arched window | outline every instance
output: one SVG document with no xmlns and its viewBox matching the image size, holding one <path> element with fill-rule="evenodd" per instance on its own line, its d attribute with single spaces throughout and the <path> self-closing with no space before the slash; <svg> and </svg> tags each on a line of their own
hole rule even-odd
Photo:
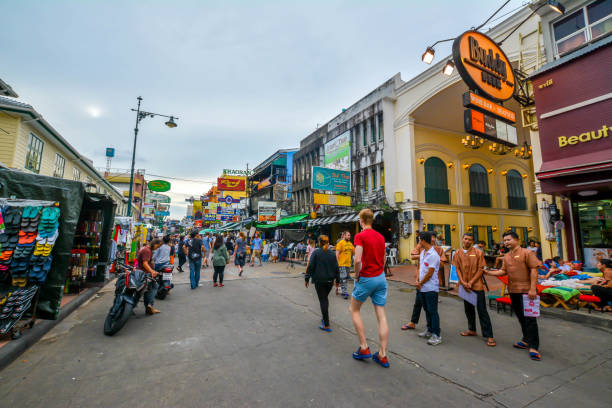
<svg viewBox="0 0 612 408">
<path fill-rule="evenodd" d="M 527 208 L 526 198 L 525 197 L 522 177 L 518 171 L 514 170 L 509 170 L 507 173 L 506 178 L 508 194 L 508 209 L 526 210 Z"/>
<path fill-rule="evenodd" d="M 430 157 L 424 162 L 425 172 L 425 202 L 429 203 L 450 204 L 447 176 L 447 169 L 445 164 L 439 157 Z"/>
<path fill-rule="evenodd" d="M 470 200 L 471 206 L 486 207 L 491 207 L 491 197 L 489 192 L 488 175 L 486 170 L 481 164 L 473 164 L 469 169 Z"/>
</svg>

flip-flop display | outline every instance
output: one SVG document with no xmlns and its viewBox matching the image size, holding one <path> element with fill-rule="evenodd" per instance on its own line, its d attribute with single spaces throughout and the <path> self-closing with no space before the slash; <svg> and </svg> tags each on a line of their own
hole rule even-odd
<svg viewBox="0 0 612 408">
<path fill-rule="evenodd" d="M 0 304 L 0 335 L 4 335 L 20 320 L 27 310 L 31 307 L 33 299 L 38 289 L 38 286 L 32 286 L 28 288 L 20 288 L 9 293 Z"/>
</svg>

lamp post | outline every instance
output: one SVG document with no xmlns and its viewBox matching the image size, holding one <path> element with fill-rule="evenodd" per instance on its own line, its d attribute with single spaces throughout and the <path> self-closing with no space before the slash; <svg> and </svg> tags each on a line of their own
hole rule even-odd
<svg viewBox="0 0 612 408">
<path fill-rule="evenodd" d="M 136 119 L 136 123 L 134 131 L 134 139 L 132 156 L 130 178 L 129 193 L 128 204 L 127 217 L 131 216 L 131 209 L 133 197 L 133 184 L 134 174 L 135 160 L 135 156 L 137 141 L 137 137 L 139 129 L 139 124 L 141 120 L 148 117 L 152 117 L 159 116 L 169 118 L 164 124 L 170 128 L 175 128 L 177 125 L 174 120 L 179 118 L 178 117 L 166 115 L 143 111 L 140 110 L 141 102 L 143 98 L 139 96 L 137 99 L 138 101 L 137 109 L 131 109 L 132 111 L 137 112 Z"/>
</svg>

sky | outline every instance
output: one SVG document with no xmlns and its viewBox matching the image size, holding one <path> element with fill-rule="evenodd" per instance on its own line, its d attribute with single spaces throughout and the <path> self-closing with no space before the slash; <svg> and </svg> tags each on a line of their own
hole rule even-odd
<svg viewBox="0 0 612 408">
<path fill-rule="evenodd" d="M 164 178 L 172 183 L 172 218 L 184 217 L 187 197 L 205 192 L 225 168 L 238 169 L 255 166 L 280 148 L 299 147 L 299 141 L 398 72 L 407 81 L 428 67 L 419 60 L 427 45 L 440 39 L 451 38 L 482 22 L 504 2 L 495 0 L 366 0 L 284 1 L 95 0 L 0 0 L 0 33 L 4 39 L 0 77 L 20 95 L 20 101 L 33 105 L 79 152 L 93 160 L 96 167 L 105 167 L 105 147 L 117 149 L 112 168 L 129 169 L 131 160 L 136 98 L 142 96 L 142 110 L 178 117 L 176 129 L 166 128 L 164 118 L 147 118 L 141 122 L 136 157 L 136 168 L 146 169 L 147 179 Z M 450 43 L 436 45 L 436 58 L 450 54 Z M 499 16 L 521 7 L 523 0 L 511 0 Z"/>
</svg>

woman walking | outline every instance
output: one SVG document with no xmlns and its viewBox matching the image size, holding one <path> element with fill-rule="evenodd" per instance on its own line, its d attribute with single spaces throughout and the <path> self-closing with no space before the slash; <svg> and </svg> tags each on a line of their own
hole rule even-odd
<svg viewBox="0 0 612 408">
<path fill-rule="evenodd" d="M 235 243 L 235 257 L 234 262 L 240 271 L 238 276 L 242 276 L 243 271 L 246 260 L 246 252 L 247 244 L 246 237 L 245 233 L 241 231 Z"/>
<path fill-rule="evenodd" d="M 213 279 L 214 284 L 212 285 L 215 287 L 219 286 L 220 287 L 224 287 L 223 281 L 225 265 L 229 263 L 229 255 L 226 247 L 222 238 L 218 235 L 217 235 L 213 245 L 212 256 L 212 262 L 214 270 Z M 217 278 L 219 281 L 219 285 L 217 285 Z"/>
<path fill-rule="evenodd" d="M 331 332 L 328 309 L 329 305 L 328 296 L 336 281 L 336 287 L 340 284 L 339 269 L 335 252 L 329 249 L 329 238 L 325 235 L 320 235 L 319 240 L 320 248 L 316 249 L 311 255 L 308 264 L 305 277 L 305 287 L 308 288 L 310 279 L 314 282 L 321 309 L 323 319 L 320 329 L 327 332 Z"/>
</svg>

